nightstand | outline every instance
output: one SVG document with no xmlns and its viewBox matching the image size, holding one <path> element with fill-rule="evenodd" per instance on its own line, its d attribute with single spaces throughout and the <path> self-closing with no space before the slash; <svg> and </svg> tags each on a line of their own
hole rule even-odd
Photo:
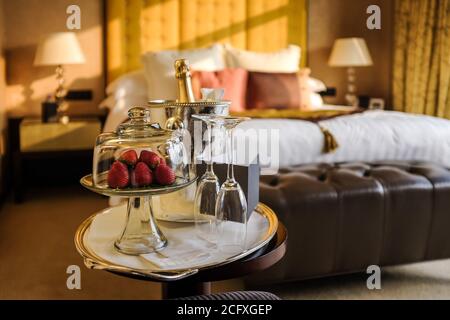
<svg viewBox="0 0 450 320">
<path fill-rule="evenodd" d="M 58 123 L 43 123 L 39 118 L 11 117 L 8 121 L 8 146 L 12 171 L 12 183 L 15 202 L 22 202 L 26 185 L 30 184 L 45 185 L 52 182 L 57 182 L 68 180 L 75 182 L 85 173 L 91 171 L 92 155 L 96 137 L 101 133 L 102 123 L 101 118 L 94 117 L 84 118 L 72 118 L 68 124 Z"/>
</svg>

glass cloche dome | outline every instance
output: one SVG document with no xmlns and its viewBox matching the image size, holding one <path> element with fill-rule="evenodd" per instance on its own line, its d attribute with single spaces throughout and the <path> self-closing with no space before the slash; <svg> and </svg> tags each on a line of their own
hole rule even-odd
<svg viewBox="0 0 450 320">
<path fill-rule="evenodd" d="M 94 152 L 93 167 L 93 186 L 102 189 L 107 193 L 109 189 L 113 194 L 132 193 L 136 191 L 149 190 L 155 192 L 160 189 L 165 190 L 187 182 L 192 178 L 189 157 L 182 141 L 182 136 L 180 132 L 163 129 L 156 123 L 151 123 L 150 116 L 150 111 L 144 108 L 134 107 L 128 111 L 129 120 L 121 124 L 115 133 L 103 133 L 98 136 Z"/>
<path fill-rule="evenodd" d="M 122 234 L 115 242 L 115 246 L 121 253 L 135 255 L 153 252 L 161 249 L 167 245 L 167 239 L 158 227 L 153 215 L 152 204 L 152 196 L 170 193 L 185 188 L 195 181 L 196 177 L 190 162 L 190 157 L 184 144 L 182 132 L 162 129 L 159 124 L 150 122 L 150 111 L 140 107 L 134 107 L 128 111 L 129 119 L 118 127 L 116 133 L 103 133 L 97 137 L 93 160 L 93 174 L 81 178 L 81 184 L 90 190 L 103 195 L 112 196 L 128 197 L 128 202 L 126 220 Z"/>
</svg>

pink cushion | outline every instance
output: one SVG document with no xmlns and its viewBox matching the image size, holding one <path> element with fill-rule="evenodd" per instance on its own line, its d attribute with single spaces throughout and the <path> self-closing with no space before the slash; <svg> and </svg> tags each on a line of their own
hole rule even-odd
<svg viewBox="0 0 450 320">
<path fill-rule="evenodd" d="M 225 91 L 224 95 L 224 99 L 231 101 L 230 111 L 237 112 L 245 110 L 245 104 L 247 85 L 248 71 L 241 68 L 228 68 L 220 71 L 192 71 L 192 84 L 195 97 L 197 99 L 201 99 L 201 88 L 224 88 Z"/>
</svg>

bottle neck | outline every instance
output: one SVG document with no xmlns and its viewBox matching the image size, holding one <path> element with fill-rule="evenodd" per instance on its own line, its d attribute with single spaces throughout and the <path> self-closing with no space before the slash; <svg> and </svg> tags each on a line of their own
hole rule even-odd
<svg viewBox="0 0 450 320">
<path fill-rule="evenodd" d="M 184 103 L 189 102 L 195 102 L 195 100 L 192 88 L 191 75 L 190 70 L 189 63 L 187 59 L 177 59 L 174 64 L 175 70 L 175 76 L 177 80 L 178 84 L 178 102 Z"/>
<path fill-rule="evenodd" d="M 188 73 L 184 73 L 180 74 L 177 78 L 178 84 L 178 97 L 177 101 L 180 102 L 194 102 L 195 100 L 192 88 L 192 84 L 191 79 L 189 72 Z"/>
</svg>

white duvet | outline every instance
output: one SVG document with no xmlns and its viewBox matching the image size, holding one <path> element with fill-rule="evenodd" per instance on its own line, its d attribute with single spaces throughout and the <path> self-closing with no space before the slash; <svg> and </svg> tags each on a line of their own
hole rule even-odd
<svg viewBox="0 0 450 320">
<path fill-rule="evenodd" d="M 321 162 L 374 161 L 406 160 L 411 161 L 429 161 L 450 167 L 450 120 L 421 115 L 416 115 L 391 111 L 368 111 L 361 113 L 338 117 L 320 122 L 321 126 L 327 128 L 335 137 L 339 145 L 338 149 L 332 153 L 323 153 L 324 137 L 318 126 L 310 121 L 283 119 L 256 119 L 240 124 L 238 128 L 246 129 L 264 130 L 269 129 L 278 133 L 279 143 L 268 151 L 261 154 L 261 160 L 267 160 L 265 167 L 272 168 L 262 173 L 271 173 L 279 167 Z M 105 131 L 111 131 L 127 117 L 126 102 L 112 109 L 106 123 Z M 258 141 L 258 146 L 264 145 L 264 141 Z"/>
<path fill-rule="evenodd" d="M 327 128 L 334 135 L 340 147 L 333 153 L 323 153 L 324 136 L 317 125 L 307 121 L 283 119 L 255 119 L 238 126 L 243 129 L 250 128 L 258 129 L 263 128 L 271 128 L 279 131 L 279 167 L 285 167 L 295 165 L 320 162 L 373 161 L 405 160 L 412 161 L 430 161 L 450 167 L 450 121 L 441 118 L 390 111 L 367 111 L 367 112 L 334 118 L 320 122 L 321 126 Z"/>
</svg>

